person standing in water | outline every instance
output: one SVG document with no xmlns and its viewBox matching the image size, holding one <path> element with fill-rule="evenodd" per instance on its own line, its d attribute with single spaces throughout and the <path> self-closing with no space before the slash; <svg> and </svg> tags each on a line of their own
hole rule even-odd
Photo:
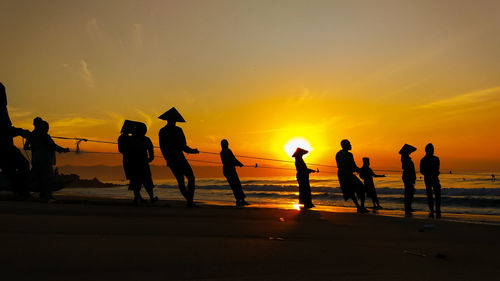
<svg viewBox="0 0 500 281">
<path fill-rule="evenodd" d="M 176 126 L 176 122 L 186 122 L 180 114 L 174 107 L 173 107 L 157 118 L 168 121 L 167 123 L 159 132 L 159 140 L 161 152 L 178 183 L 179 187 L 181 193 L 187 201 L 187 207 L 197 207 L 194 203 L 195 181 L 195 177 L 191 167 L 185 157 L 184 153 L 195 154 L 200 152 L 196 149 L 190 148 L 187 144 L 185 136 L 182 129 Z M 186 188 L 184 176 L 188 179 L 187 190 Z"/>
<path fill-rule="evenodd" d="M 364 182 L 364 186 L 367 196 L 372 198 L 373 206 L 373 211 L 377 210 L 382 209 L 381 205 L 380 205 L 374 184 L 373 178 L 376 177 L 385 177 L 385 175 L 376 175 L 370 167 L 370 160 L 368 157 L 364 157 L 363 160 L 363 166 L 362 166 L 359 174 L 361 178 Z"/>
<path fill-rule="evenodd" d="M 360 170 L 357 166 L 353 157 L 353 153 L 349 152 L 352 148 L 350 143 L 347 139 L 343 139 L 341 142 L 342 151 L 341 149 L 336 155 L 336 159 L 338 171 L 338 177 L 340 186 L 345 200 L 352 199 L 357 208 L 357 213 L 365 213 L 370 212 L 364 207 L 365 200 L 364 189 L 363 184 L 359 178 L 353 172 L 360 172 Z M 361 204 L 359 204 L 356 195 L 357 195 L 360 200 Z"/>
<path fill-rule="evenodd" d="M 434 213 L 438 219 L 441 218 L 441 185 L 439 179 L 440 171 L 440 159 L 434 155 L 434 147 L 432 143 L 429 143 L 425 148 L 426 155 L 421 159 L 420 164 L 420 173 L 424 175 L 424 183 L 425 183 L 429 209 L 429 217 L 434 219 Z M 434 199 L 435 201 L 435 210 L 434 207 Z M 435 197 L 433 199 L 433 192 Z"/>
<path fill-rule="evenodd" d="M 405 217 L 411 217 L 413 212 L 412 208 L 412 204 L 415 191 L 416 173 L 414 164 L 410 156 L 410 154 L 417 150 L 416 148 L 410 145 L 405 144 L 398 153 L 401 155 L 401 160 L 403 173 L 402 174 L 402 178 L 404 185 L 404 199 Z"/>
<path fill-rule="evenodd" d="M 309 179 L 309 173 L 313 173 L 317 172 L 308 168 L 303 159 L 302 156 L 308 153 L 308 151 L 301 148 L 297 148 L 293 155 L 291 156 L 295 158 L 295 165 L 297 173 L 296 176 L 298 182 L 299 188 L 299 204 L 303 204 L 304 209 L 309 209 L 315 207 L 315 206 L 312 202 L 311 189 Z"/>
<path fill-rule="evenodd" d="M 138 122 L 136 125 L 129 143 L 128 151 L 129 171 L 130 182 L 129 189 L 133 190 L 134 194 L 134 204 L 138 205 L 144 201 L 140 193 L 143 184 L 150 198 L 151 203 L 158 201 L 158 197 L 155 197 L 153 189 L 154 187 L 149 163 L 151 163 L 154 159 L 154 148 L 150 139 L 146 136 L 147 128 L 145 124 Z"/>
<path fill-rule="evenodd" d="M 55 156 L 55 152 L 62 153 L 66 153 L 70 151 L 69 148 L 64 148 L 56 144 L 48 133 L 49 129 L 49 123 L 43 120 L 39 116 L 33 120 L 34 130 L 27 139 L 24 148 L 32 151 L 32 173 L 40 186 L 40 199 L 46 201 L 54 200 L 52 193 L 52 181 L 54 173 L 53 166 L 56 162 Z"/>
<path fill-rule="evenodd" d="M 229 143 L 225 138 L 221 142 L 221 149 L 220 156 L 223 166 L 223 174 L 226 178 L 233 192 L 234 196 L 236 200 L 236 206 L 240 207 L 241 206 L 249 205 L 249 203 L 245 201 L 246 195 L 244 194 L 242 186 L 235 167 L 243 167 L 243 164 L 239 161 L 236 158 L 229 147 Z"/>
</svg>

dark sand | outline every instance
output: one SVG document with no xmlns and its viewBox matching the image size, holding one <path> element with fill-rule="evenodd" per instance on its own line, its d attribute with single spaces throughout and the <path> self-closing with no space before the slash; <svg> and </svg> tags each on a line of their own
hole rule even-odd
<svg viewBox="0 0 500 281">
<path fill-rule="evenodd" d="M 182 202 L 168 202 L 171 207 L 162 207 L 167 203 L 162 201 L 153 206 L 133 207 L 128 201 L 65 197 L 62 201 L 52 204 L 32 202 L 0 201 L 0 280 L 230 280 L 468 280 L 498 280 L 500 272 L 500 226 L 356 214 L 255 208 L 237 209 L 233 207 L 207 206 L 187 210 Z M 435 228 L 423 229 L 425 224 L 435 224 Z"/>
</svg>

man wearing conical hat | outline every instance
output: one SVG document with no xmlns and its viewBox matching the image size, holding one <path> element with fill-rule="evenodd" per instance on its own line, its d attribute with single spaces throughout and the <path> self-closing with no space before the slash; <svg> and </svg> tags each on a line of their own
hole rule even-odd
<svg viewBox="0 0 500 281">
<path fill-rule="evenodd" d="M 13 138 L 18 136 L 27 137 L 30 135 L 30 131 L 19 128 L 13 127 L 8 113 L 6 91 L 4 85 L 0 82 L 0 168 L 12 185 L 16 195 L 23 197 L 28 195 L 26 188 L 26 179 L 28 178 L 29 168 L 29 163 L 19 150 L 13 143 Z"/>
<path fill-rule="evenodd" d="M 303 155 L 307 154 L 309 151 L 301 148 L 297 148 L 293 155 L 291 156 L 295 158 L 295 164 L 297 173 L 296 176 L 298 182 L 299 188 L 299 204 L 303 204 L 305 209 L 309 209 L 315 207 L 315 206 L 312 202 L 311 190 L 310 185 L 309 178 L 309 174 L 317 171 L 308 168 L 303 159 Z"/>
<path fill-rule="evenodd" d="M 367 213 L 368 211 L 364 205 L 365 199 L 364 188 L 363 184 L 359 178 L 353 173 L 360 172 L 360 168 L 356 165 L 352 152 L 348 152 L 352 149 L 351 143 L 347 139 L 341 140 L 341 145 L 342 149 L 336 154 L 336 159 L 338 171 L 338 177 L 340 186 L 345 200 L 352 199 L 357 208 L 357 213 Z M 356 194 L 360 201 L 359 205 L 356 196 Z"/>
<path fill-rule="evenodd" d="M 176 122 L 186 122 L 180 113 L 173 107 L 160 116 L 159 119 L 166 120 L 167 124 L 159 132 L 159 138 L 160 148 L 169 168 L 170 168 L 178 183 L 180 191 L 187 201 L 188 207 L 195 207 L 194 201 L 195 181 L 195 177 L 191 167 L 185 157 L 184 153 L 195 154 L 200 152 L 196 149 L 190 148 L 187 144 L 185 136 L 182 129 L 176 126 Z M 186 189 L 184 177 L 188 179 L 187 189 Z"/>
<path fill-rule="evenodd" d="M 402 177 L 404 185 L 404 194 L 405 216 L 410 218 L 412 215 L 412 204 L 415 191 L 414 187 L 416 180 L 416 174 L 414 164 L 410 156 L 410 154 L 417 150 L 416 148 L 410 145 L 405 144 L 398 153 L 401 155 L 401 160 L 403 172 Z"/>
</svg>

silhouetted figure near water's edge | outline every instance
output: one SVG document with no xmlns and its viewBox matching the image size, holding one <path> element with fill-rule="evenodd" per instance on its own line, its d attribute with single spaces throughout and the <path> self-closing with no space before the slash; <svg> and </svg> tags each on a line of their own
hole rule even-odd
<svg viewBox="0 0 500 281">
<path fill-rule="evenodd" d="M 336 155 L 336 160 L 338 171 L 338 177 L 340 186 L 345 200 L 352 199 L 357 208 L 357 213 L 364 213 L 368 212 L 364 205 L 365 197 L 363 184 L 359 178 L 353 172 L 360 172 L 360 170 L 357 166 L 353 157 L 353 155 L 349 150 L 353 149 L 350 143 L 347 139 L 343 139 L 341 142 L 342 151 L 341 149 Z M 362 204 L 358 204 L 358 201 L 356 197 L 356 193 L 359 198 Z"/>
<path fill-rule="evenodd" d="M 49 123 L 43 120 L 39 116 L 33 120 L 34 129 L 29 136 L 25 144 L 24 149 L 32 151 L 32 170 L 31 172 L 35 180 L 40 184 L 40 199 L 46 201 L 53 200 L 52 193 L 53 176 L 54 174 L 53 167 L 56 163 L 55 152 L 62 153 L 66 153 L 70 151 L 69 148 L 64 148 L 56 144 L 48 133 L 49 129 Z"/>
<path fill-rule="evenodd" d="M 385 177 L 385 175 L 376 175 L 370 167 L 370 159 L 364 156 L 363 161 L 363 165 L 359 174 L 362 179 L 363 179 L 364 183 L 365 193 L 366 191 L 367 196 L 372 198 L 373 206 L 374 211 L 382 208 L 379 202 L 378 198 L 374 184 L 373 177 Z"/>
<path fill-rule="evenodd" d="M 221 142 L 221 150 L 220 155 L 223 166 L 223 174 L 226 178 L 233 192 L 234 196 L 236 200 L 236 206 L 242 206 L 249 205 L 249 203 L 245 201 L 246 195 L 244 194 L 242 186 L 235 167 L 243 167 L 243 164 L 239 161 L 236 158 L 232 152 L 229 148 L 229 142 L 224 138 Z"/>
<path fill-rule="evenodd" d="M 129 152 L 130 142 L 132 137 L 131 135 L 136 126 L 137 122 L 128 120 L 125 120 L 120 133 L 121 133 L 119 137 L 118 138 L 118 149 L 119 151 L 123 156 L 122 160 L 124 172 L 126 179 L 129 180 L 130 178 L 130 162 L 128 152 Z"/>
<path fill-rule="evenodd" d="M 142 186 L 144 186 L 150 198 L 151 203 L 157 202 L 159 198 L 154 196 L 154 186 L 149 163 L 154 160 L 154 148 L 150 139 L 146 136 L 147 128 L 144 123 L 137 122 L 130 141 L 127 154 L 129 163 L 129 172 L 130 182 L 129 189 L 133 190 L 134 194 L 134 202 L 136 205 L 145 202 L 140 193 Z"/>
<path fill-rule="evenodd" d="M 297 148 L 294 154 L 291 156 L 295 158 L 295 164 L 297 172 L 296 177 L 298 182 L 299 188 L 299 204 L 303 204 L 305 209 L 309 209 L 315 207 L 315 206 L 312 202 L 311 189 L 309 179 L 309 174 L 317 171 L 308 168 L 303 159 L 302 156 L 308 153 L 308 151 L 301 148 Z"/>
<path fill-rule="evenodd" d="M 434 214 L 436 211 L 436 218 L 441 218 L 441 185 L 439 180 L 440 168 L 440 162 L 439 158 L 434 155 L 434 147 L 432 143 L 429 143 L 425 148 L 426 155 L 421 159 L 420 164 L 420 173 L 424 175 L 424 183 L 425 183 L 429 209 L 429 217 L 434 219 Z M 435 210 L 434 207 L 434 198 L 435 200 Z M 432 197 L 434 192 L 435 198 Z"/>
<path fill-rule="evenodd" d="M 416 173 L 414 164 L 410 156 L 410 154 L 417 150 L 416 148 L 410 145 L 405 144 L 398 153 L 401 155 L 401 160 L 403 173 L 402 174 L 402 178 L 404 185 L 404 197 L 405 217 L 412 217 L 412 204 L 415 191 Z"/>
<path fill-rule="evenodd" d="M 25 197 L 29 195 L 27 188 L 27 182 L 29 171 L 29 162 L 22 154 L 18 148 L 14 146 L 13 138 L 19 136 L 26 138 L 30 135 L 30 131 L 19 128 L 13 127 L 8 113 L 6 91 L 4 85 L 0 82 L 0 168 L 10 183 L 13 187 L 14 194 L 17 196 Z"/>
<path fill-rule="evenodd" d="M 196 154 L 200 152 L 196 149 L 190 148 L 187 144 L 185 136 L 182 129 L 176 126 L 176 122 L 186 122 L 180 114 L 173 106 L 172 108 L 157 118 L 167 121 L 167 125 L 162 128 L 159 132 L 159 140 L 161 151 L 167 163 L 167 166 L 170 168 L 178 183 L 180 191 L 187 201 L 187 207 L 195 207 L 194 201 L 195 183 L 195 177 L 191 167 L 185 157 L 184 153 Z M 187 189 L 186 189 L 184 177 L 188 179 Z"/>
</svg>

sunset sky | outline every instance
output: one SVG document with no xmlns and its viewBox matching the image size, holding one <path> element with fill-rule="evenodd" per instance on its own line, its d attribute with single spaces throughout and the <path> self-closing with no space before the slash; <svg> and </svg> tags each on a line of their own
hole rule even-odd
<svg viewBox="0 0 500 281">
<path fill-rule="evenodd" d="M 351 140 L 356 161 L 361 165 L 361 157 L 370 156 L 374 168 L 399 168 L 398 150 L 406 142 L 418 147 L 413 159 L 422 158 L 424 145 L 432 141 L 445 169 L 500 171 L 500 1 L 291 1 L 131 1 L 0 1 L 0 80 L 7 88 L 8 108 L 15 126 L 32 129 L 32 119 L 38 115 L 51 123 L 51 135 L 89 138 L 116 141 L 124 118 L 145 122 L 149 128 L 148 135 L 156 145 L 159 130 L 165 123 L 156 117 L 174 105 L 188 122 L 181 124 L 190 145 L 204 151 L 218 152 L 220 139 L 227 138 L 234 153 L 290 160 L 282 147 L 292 137 L 302 137 L 309 141 L 313 149 L 306 161 L 334 165 L 334 156 L 344 138 Z M 120 157 L 72 154 L 58 158 L 58 165 L 120 165 Z M 88 144 L 82 146 L 85 151 L 116 151 L 116 146 Z M 217 156 L 199 155 L 191 159 L 218 161 Z M 73 142 L 57 141 L 74 149 Z M 159 156 L 156 164 L 164 164 Z"/>
</svg>

